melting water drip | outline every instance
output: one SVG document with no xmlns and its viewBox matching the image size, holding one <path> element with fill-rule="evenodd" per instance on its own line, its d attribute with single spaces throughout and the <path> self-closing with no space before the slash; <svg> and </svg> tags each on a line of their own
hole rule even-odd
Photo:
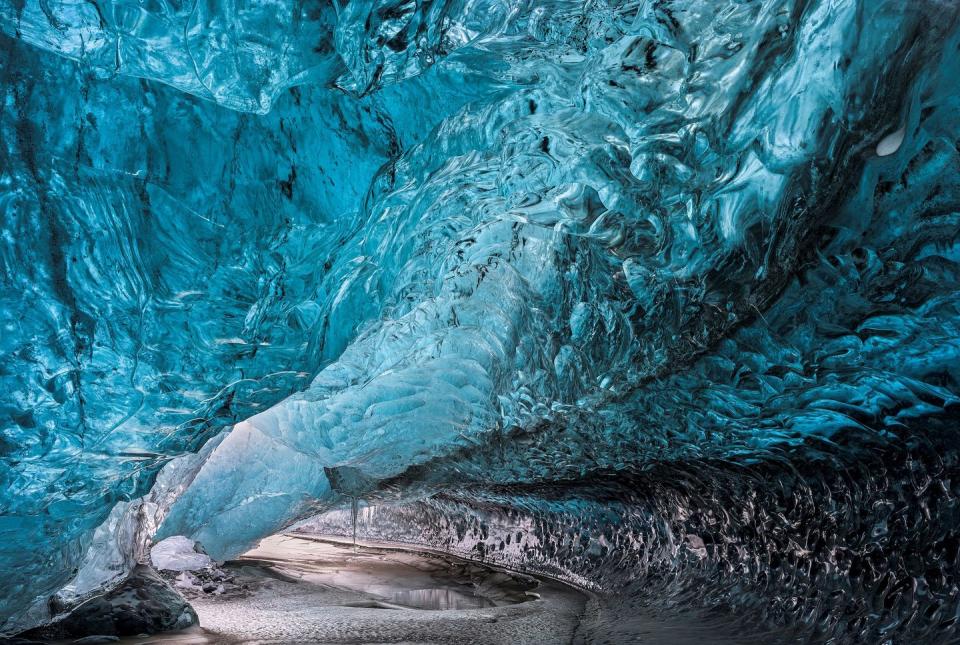
<svg viewBox="0 0 960 645">
<path fill-rule="evenodd" d="M 356 552 L 358 548 L 357 543 L 357 527 L 358 505 L 358 498 L 354 496 L 351 500 L 352 534 L 352 538 L 353 550 Z"/>
</svg>

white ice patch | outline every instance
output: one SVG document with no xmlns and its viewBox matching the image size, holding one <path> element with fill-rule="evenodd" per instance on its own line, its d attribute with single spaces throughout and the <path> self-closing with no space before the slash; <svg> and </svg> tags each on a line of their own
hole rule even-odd
<svg viewBox="0 0 960 645">
<path fill-rule="evenodd" d="M 891 155 L 898 151 L 904 141 L 905 135 L 905 128 L 901 128 L 883 138 L 878 144 L 876 150 L 876 154 L 881 157 Z"/>
<path fill-rule="evenodd" d="M 167 538 L 156 544 L 151 550 L 151 559 L 154 566 L 157 570 L 194 571 L 208 567 L 213 564 L 211 558 L 205 554 L 196 552 L 195 547 L 195 542 L 187 537 L 178 535 Z"/>
</svg>

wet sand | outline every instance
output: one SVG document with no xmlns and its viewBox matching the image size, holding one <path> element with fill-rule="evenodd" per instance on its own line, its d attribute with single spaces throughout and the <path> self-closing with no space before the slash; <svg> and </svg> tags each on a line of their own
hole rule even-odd
<svg viewBox="0 0 960 645">
<path fill-rule="evenodd" d="M 196 595 L 189 598 L 199 617 L 200 626 L 186 631 L 151 637 L 122 639 L 121 643 L 161 643 L 189 645 L 251 643 L 436 643 L 476 644 L 568 643 L 573 641 L 588 598 L 582 592 L 556 582 L 508 573 L 445 555 L 416 552 L 380 546 L 363 546 L 354 551 L 352 545 L 289 535 L 268 537 L 255 549 L 226 566 L 245 590 L 221 594 Z"/>
</svg>

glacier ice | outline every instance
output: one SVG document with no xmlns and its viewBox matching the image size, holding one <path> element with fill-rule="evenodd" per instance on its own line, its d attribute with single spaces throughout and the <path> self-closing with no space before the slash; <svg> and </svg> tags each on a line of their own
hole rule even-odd
<svg viewBox="0 0 960 645">
<path fill-rule="evenodd" d="M 349 534 L 355 500 L 363 535 L 430 545 L 564 578 L 610 595 L 591 630 L 602 641 L 631 607 L 724 608 L 738 617 L 841 643 L 955 638 L 960 589 L 957 585 L 960 377 L 960 119 L 956 111 L 960 11 L 949 1 L 711 0 L 481 0 L 271 3 L 79 3 L 0 0 L 5 111 L 0 116 L 4 422 L 1 440 L 0 570 L 10 582 L 0 598 L 1 629 L 11 631 L 49 619 L 51 596 L 66 604 L 113 583 L 146 557 L 149 540 L 195 539 L 214 560 L 232 557 L 265 536 L 313 516 L 302 528 Z"/>
<path fill-rule="evenodd" d="M 183 536 L 172 536 L 153 545 L 150 552 L 150 562 L 157 570 L 191 571 L 212 566 L 213 562 L 206 554 L 196 552 L 196 542 Z"/>
</svg>

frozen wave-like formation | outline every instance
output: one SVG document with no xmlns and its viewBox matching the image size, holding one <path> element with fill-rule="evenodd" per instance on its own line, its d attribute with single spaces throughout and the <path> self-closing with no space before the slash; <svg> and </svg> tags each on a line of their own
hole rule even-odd
<svg viewBox="0 0 960 645">
<path fill-rule="evenodd" d="M 359 497 L 369 504 L 361 528 L 372 537 L 418 542 L 549 572 L 612 594 L 592 629 L 599 640 L 635 605 L 726 608 L 737 616 L 841 641 L 951 637 L 958 604 L 954 494 L 958 398 L 958 214 L 957 9 L 946 2 L 705 1 L 497 2 L 309 2 L 295 7 L 141 6 L 138 20 L 87 19 L 86 12 L 126 16 L 127 5 L 4 4 L 5 57 L 4 268 L 9 354 L 2 377 L 11 393 L 3 477 L 12 483 L 0 531 L 3 566 L 23 560 L 29 534 L 47 553 L 3 597 L 3 616 L 41 606 L 81 562 L 82 589 L 143 551 L 144 534 L 195 538 L 215 560 L 233 556 L 263 537 L 319 512 L 316 530 L 349 531 L 337 509 Z M 90 554 L 118 521 L 117 501 L 142 514 L 140 534 L 110 541 L 112 565 Z M 199 457 L 177 462 L 150 497 L 142 499 L 169 458 L 196 451 L 223 428 L 230 430 Z"/>
<path fill-rule="evenodd" d="M 334 83 L 362 94 L 383 84 L 413 76 L 458 48 L 492 39 L 506 29 L 510 19 L 520 13 L 525 4 L 498 0 L 444 0 L 437 2 L 355 2 L 314 0 L 292 4 L 280 2 L 237 3 L 168 1 L 107 3 L 35 0 L 15 0 L 0 7 L 3 30 L 7 35 L 87 64 L 100 75 L 126 75 L 160 81 L 183 91 L 243 112 L 267 113 L 278 95 L 288 88 L 306 83 Z"/>
</svg>

